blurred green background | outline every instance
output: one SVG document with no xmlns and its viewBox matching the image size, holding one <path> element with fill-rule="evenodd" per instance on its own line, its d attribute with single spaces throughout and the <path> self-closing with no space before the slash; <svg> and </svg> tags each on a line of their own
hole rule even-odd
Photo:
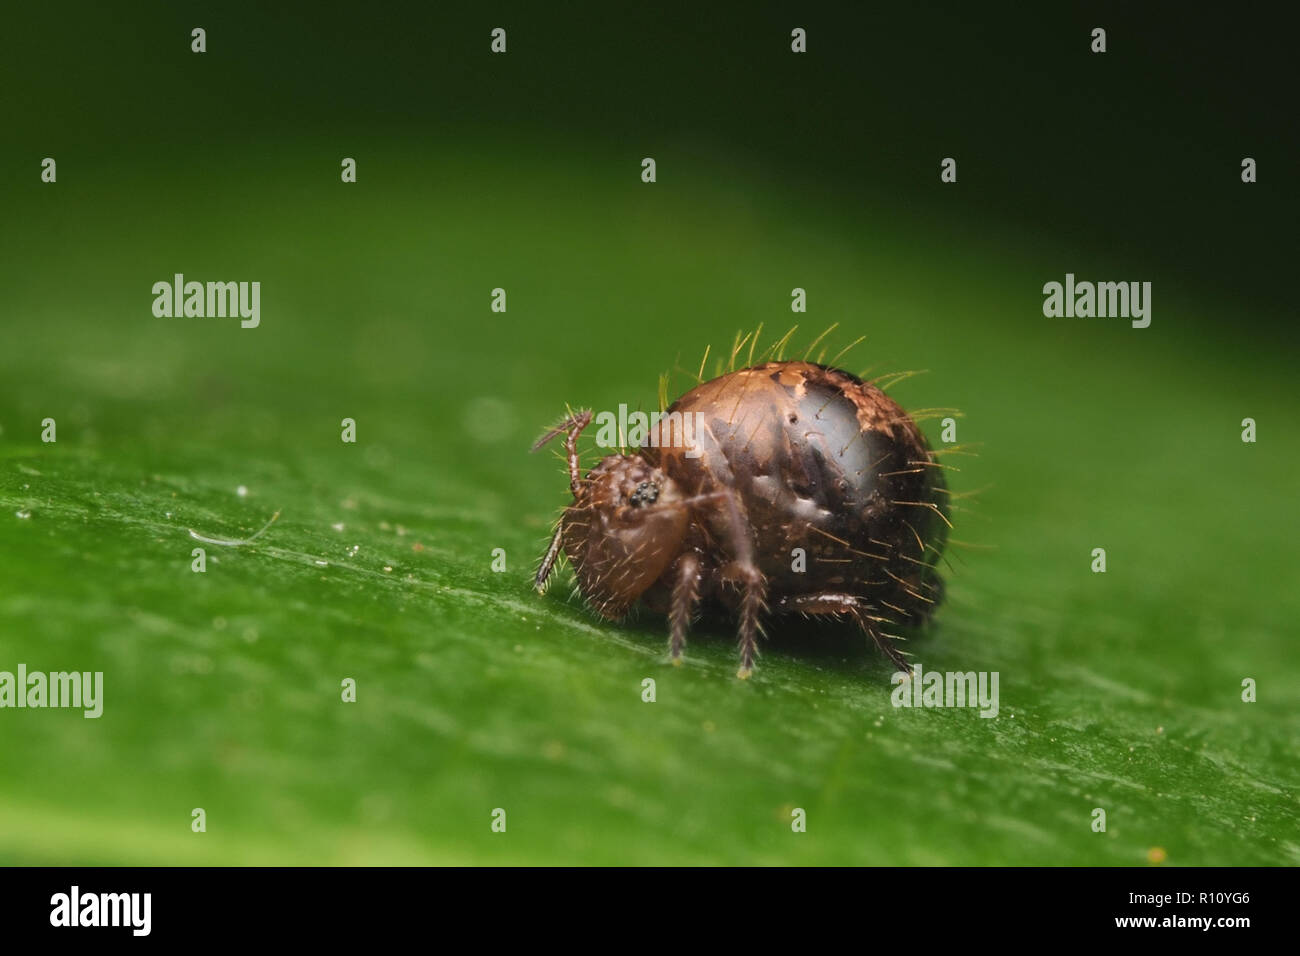
<svg viewBox="0 0 1300 956">
<path fill-rule="evenodd" d="M 0 670 L 103 670 L 106 708 L 98 721 L 71 711 L 0 710 L 0 861 L 10 863 L 527 863 L 1292 864 L 1300 862 L 1297 505 L 1294 80 L 1283 29 L 1259 17 L 1081 6 L 1054 11 L 838 10 L 834 6 L 368 5 L 267 11 L 255 5 L 58 6 L 6 10 L 1 37 Z M 798 321 L 793 355 L 834 322 L 831 353 L 865 335 L 842 364 L 854 371 L 929 370 L 892 389 L 905 408 L 960 407 L 959 438 L 980 454 L 951 460 L 960 501 L 947 606 L 909 648 L 926 669 L 999 671 L 1002 713 L 891 708 L 888 664 L 850 633 L 808 641 L 777 625 L 752 682 L 738 683 L 728 629 L 696 634 L 684 669 L 666 668 L 663 621 L 599 622 L 561 586 L 538 598 L 529 581 L 567 487 L 559 462 L 526 448 L 567 404 L 655 407 L 658 377 L 762 324 L 765 344 Z M 151 285 L 178 271 L 194 279 L 262 282 L 262 323 L 153 317 Z M 1043 318 L 1041 287 L 1064 276 L 1153 282 L 1153 322 Z M 192 574 L 190 528 L 217 538 L 255 532 L 278 510 L 282 516 L 252 547 L 208 547 L 208 572 Z M 1258 159 L 1260 182 L 1240 183 L 1241 157 Z M 1108 53 L 1088 53 L 1093 26 L 1108 29 Z M 808 30 L 808 54 L 788 52 L 794 26 Z M 938 182 L 944 156 L 958 159 L 958 183 Z M 487 50 L 495 26 L 509 31 L 505 56 Z M 358 183 L 340 183 L 341 158 L 357 158 Z M 790 314 L 793 287 L 808 290 L 808 314 Z M 1107 574 L 1089 572 L 1093 547 L 1107 549 Z M 44 156 L 58 160 L 58 183 L 39 181 Z M 194 26 L 207 29 L 207 54 L 189 52 Z M 342 418 L 357 420 L 357 444 L 340 442 Z M 1258 443 L 1240 441 L 1242 418 L 1258 421 Z M 640 182 L 644 156 L 657 159 L 658 182 Z M 57 419 L 57 444 L 40 442 L 43 418 Z M 808 811 L 807 833 L 790 832 L 793 807 Z M 508 312 L 489 311 L 494 287 L 507 289 Z M 507 833 L 489 832 L 495 807 L 508 811 Z M 207 833 L 190 832 L 192 808 L 206 809 Z M 1258 702 L 1240 701 L 1244 677 L 1258 680 Z M 358 681 L 357 703 L 339 701 L 346 677 Z M 506 549 L 507 573 L 491 572 L 493 548 Z M 641 702 L 643 678 L 657 680 L 657 702 Z M 1106 833 L 1091 832 L 1094 807 L 1108 812 Z"/>
</svg>

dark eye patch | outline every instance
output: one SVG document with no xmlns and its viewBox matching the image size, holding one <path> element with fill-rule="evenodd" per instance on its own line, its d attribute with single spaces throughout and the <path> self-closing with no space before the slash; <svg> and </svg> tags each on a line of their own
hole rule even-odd
<svg viewBox="0 0 1300 956">
<path fill-rule="evenodd" d="M 630 504 L 634 506 L 639 506 L 652 503 L 656 501 L 659 495 L 659 489 L 657 485 L 649 481 L 644 481 L 639 483 L 636 489 L 629 499 Z"/>
</svg>

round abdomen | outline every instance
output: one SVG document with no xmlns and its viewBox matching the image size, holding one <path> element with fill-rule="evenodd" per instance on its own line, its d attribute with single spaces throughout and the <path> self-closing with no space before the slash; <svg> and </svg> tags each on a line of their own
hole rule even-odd
<svg viewBox="0 0 1300 956">
<path fill-rule="evenodd" d="M 888 616 L 924 619 L 941 595 L 936 567 L 946 539 L 946 505 L 941 474 L 919 430 L 898 404 L 878 389 L 845 372 L 808 362 L 771 362 L 725 375 L 693 388 L 668 409 L 670 429 L 659 428 L 646 442 L 667 446 L 648 452 L 683 488 L 694 495 L 728 487 L 737 494 L 752 534 L 756 559 L 769 584 L 769 605 L 783 597 L 839 591 L 867 597 Z M 725 510 L 711 509 L 710 532 L 720 542 L 726 541 Z M 675 441 L 663 439 L 670 430 Z"/>
</svg>

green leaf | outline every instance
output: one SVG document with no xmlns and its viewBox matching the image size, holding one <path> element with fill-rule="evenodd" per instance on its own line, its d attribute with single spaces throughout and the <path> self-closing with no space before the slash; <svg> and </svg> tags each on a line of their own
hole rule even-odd
<svg viewBox="0 0 1300 956">
<path fill-rule="evenodd" d="M 1172 864 L 1298 864 L 1298 744 L 1296 419 L 1287 363 L 1206 331 L 1226 302 L 1162 285 L 1150 330 L 1120 320 L 1043 318 L 1040 289 L 1061 257 L 1003 240 L 961 244 L 814 193 L 795 207 L 779 192 L 707 164 L 673 186 L 581 174 L 627 160 L 593 151 L 576 164 L 496 150 L 460 154 L 439 149 L 379 150 L 356 189 L 302 177 L 319 155 L 280 149 L 257 174 L 215 159 L 192 172 L 202 191 L 131 167 L 108 190 L 70 182 L 14 200 L 24 242 L 6 242 L 6 312 L 19 332 L 0 357 L 0 669 L 103 671 L 103 717 L 52 709 L 0 710 L 0 858 L 29 863 L 621 863 L 1144 864 L 1158 847 Z M 907 645 L 926 670 L 999 672 L 1000 710 L 894 708 L 889 665 L 849 629 L 815 636 L 775 619 L 753 680 L 736 681 L 733 637 L 725 624 L 692 635 L 684 668 L 666 666 L 666 624 L 649 614 L 611 625 L 571 598 L 568 576 L 543 598 L 530 579 L 567 488 L 560 462 L 527 447 L 568 405 L 657 408 L 660 372 L 679 395 L 712 344 L 714 357 L 761 322 L 768 343 L 798 319 L 803 346 L 835 321 L 831 352 L 866 335 L 842 363 L 852 371 L 930 369 L 892 389 L 906 408 L 960 406 L 958 436 L 979 454 L 948 458 L 959 499 L 948 598 L 932 627 Z M 154 318 L 150 286 L 178 271 L 198 280 L 260 280 L 263 322 Z M 792 287 L 808 289 L 809 313 L 789 313 Z M 1244 416 L 1260 422 L 1257 444 L 1239 440 Z M 249 544 L 221 546 L 193 538 L 244 539 L 280 517 Z M 508 312 L 489 311 L 495 287 L 508 290 Z M 57 443 L 39 440 L 44 417 L 57 420 Z M 1242 702 L 1242 679 L 1258 681 L 1258 702 Z M 357 421 L 357 443 L 341 442 L 342 419 Z M 1096 547 L 1107 549 L 1107 573 L 1089 570 Z M 807 833 L 791 832 L 793 809 L 807 811 Z M 491 832 L 493 809 L 507 810 L 507 832 Z M 191 832 L 192 809 L 206 810 L 207 832 Z M 1093 808 L 1107 811 L 1107 831 L 1092 832 Z M 192 571 L 193 548 L 206 548 L 206 572 Z"/>
</svg>

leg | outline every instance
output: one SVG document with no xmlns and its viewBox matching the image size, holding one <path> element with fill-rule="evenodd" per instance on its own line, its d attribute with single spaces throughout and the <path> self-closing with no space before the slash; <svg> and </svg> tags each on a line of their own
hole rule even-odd
<svg viewBox="0 0 1300 956">
<path fill-rule="evenodd" d="M 563 523 L 562 519 L 557 524 L 551 541 L 547 551 L 536 574 L 534 585 L 536 590 L 540 593 L 545 593 L 548 579 L 557 561 L 562 544 L 563 534 Z"/>
<path fill-rule="evenodd" d="M 677 564 L 670 613 L 670 654 L 673 665 L 680 665 L 687 629 L 700 598 L 700 560 L 694 552 L 688 552 L 680 558 Z"/>
<path fill-rule="evenodd" d="M 910 675 L 912 671 L 910 665 L 894 643 L 898 638 L 884 633 L 879 625 L 888 621 L 876 615 L 873 608 L 867 600 L 856 595 L 829 592 L 818 594 L 804 595 L 788 598 L 782 602 L 782 608 L 810 615 L 850 615 L 870 637 L 877 648 L 883 653 L 902 671 Z"/>
<path fill-rule="evenodd" d="M 733 575 L 739 578 L 743 592 L 739 609 L 740 618 L 738 639 L 741 661 L 737 676 L 740 680 L 751 676 L 757 651 L 757 637 L 760 631 L 760 617 L 766 606 L 766 582 L 754 559 L 751 534 L 741 512 L 734 493 L 729 491 L 724 494 L 723 506 L 726 514 Z"/>
<path fill-rule="evenodd" d="M 592 415 L 591 410 L 583 410 L 569 416 L 556 426 L 547 431 L 533 446 L 531 450 L 535 452 L 560 434 L 567 431 L 565 444 L 571 492 L 576 496 L 580 487 L 581 477 L 579 457 L 576 444 L 578 436 L 591 421 Z M 562 544 L 563 525 L 562 520 L 556 528 L 550 544 L 535 577 L 535 589 L 544 593 L 547 580 L 558 558 Z"/>
<path fill-rule="evenodd" d="M 759 619 L 766 605 L 765 600 L 766 586 L 762 575 L 751 565 L 746 574 L 742 602 L 738 642 L 741 656 L 741 663 L 737 673 L 739 679 L 748 679 L 752 674 L 755 657 L 757 656 L 757 637 L 760 630 Z"/>
</svg>

